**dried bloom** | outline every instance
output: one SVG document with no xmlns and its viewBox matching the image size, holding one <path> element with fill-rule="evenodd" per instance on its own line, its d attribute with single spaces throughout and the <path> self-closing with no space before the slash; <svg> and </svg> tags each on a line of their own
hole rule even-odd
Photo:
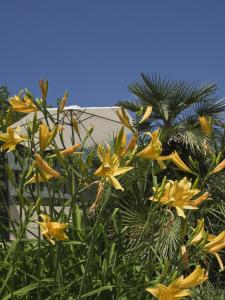
<svg viewBox="0 0 225 300">
<path fill-rule="evenodd" d="M 189 265 L 189 258 L 187 250 L 184 244 L 183 246 L 182 244 L 181 249 L 181 258 L 184 265 L 187 266 Z"/>
<path fill-rule="evenodd" d="M 15 149 L 16 145 L 22 142 L 27 140 L 27 136 L 17 133 L 19 132 L 19 128 L 18 130 L 14 130 L 12 127 L 8 127 L 7 129 L 7 133 L 0 133 L 0 140 L 4 142 L 4 143 L 1 147 L 2 150 L 4 150 L 8 149 L 8 151 L 12 151 Z"/>
<path fill-rule="evenodd" d="M 51 222 L 49 216 L 44 214 L 41 214 L 40 217 L 42 218 L 43 222 L 36 222 L 40 225 L 42 232 L 42 233 L 48 240 L 48 241 L 54 245 L 55 245 L 55 241 L 52 239 L 59 240 L 67 240 L 68 238 L 64 231 L 68 226 L 68 223 Z"/>
<path fill-rule="evenodd" d="M 11 98 L 10 97 L 9 102 L 12 107 L 12 110 L 15 111 L 23 113 L 27 113 L 34 112 L 38 110 L 37 106 L 35 104 L 32 99 L 31 100 L 28 96 L 24 96 L 23 100 L 21 100 L 19 96 L 15 96 Z"/>
</svg>

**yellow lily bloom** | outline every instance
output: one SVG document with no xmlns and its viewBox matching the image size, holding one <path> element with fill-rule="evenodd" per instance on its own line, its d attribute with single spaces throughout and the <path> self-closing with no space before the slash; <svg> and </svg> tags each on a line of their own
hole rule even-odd
<svg viewBox="0 0 225 300">
<path fill-rule="evenodd" d="M 121 112 L 118 110 L 116 110 L 116 113 L 120 120 L 122 124 L 133 132 L 135 132 L 134 128 L 133 127 L 130 123 L 129 118 L 125 110 L 123 109 L 125 108 L 121 108 Z"/>
<path fill-rule="evenodd" d="M 30 178 L 26 183 L 26 184 L 30 184 L 37 183 L 45 182 L 55 177 L 53 176 L 48 174 L 42 171 L 41 173 L 34 174 L 33 177 Z"/>
<path fill-rule="evenodd" d="M 38 169 L 38 172 L 35 173 L 32 178 L 31 178 L 25 183 L 27 184 L 44 182 L 49 180 L 53 178 L 56 178 L 61 176 L 58 172 L 51 168 L 48 164 L 39 154 L 35 154 L 35 165 Z"/>
<path fill-rule="evenodd" d="M 193 239 L 190 242 L 190 244 L 196 244 L 200 243 L 207 234 L 208 234 L 208 238 L 207 237 L 208 242 L 203 248 L 203 249 L 206 253 L 215 255 L 217 259 L 220 266 L 221 270 L 224 270 L 223 262 L 222 261 L 218 253 L 218 252 L 224 248 L 225 248 L 225 231 L 223 231 L 217 236 L 210 234 L 209 235 L 204 229 L 204 219 L 200 219 L 202 220 L 198 220 L 198 223 L 196 229 L 194 230 L 195 232 Z"/>
<path fill-rule="evenodd" d="M 53 177 L 60 177 L 60 174 L 56 171 L 51 168 L 46 161 L 42 159 L 42 158 L 39 154 L 35 154 L 35 164 L 41 172 L 45 173 Z"/>
<path fill-rule="evenodd" d="M 189 275 L 185 278 L 184 279 L 182 275 L 178 280 L 179 288 L 186 289 L 195 287 L 201 284 L 208 279 L 208 275 L 209 274 L 205 273 L 205 270 L 200 268 L 200 266 L 197 266 L 195 270 Z"/>
<path fill-rule="evenodd" d="M 148 146 L 137 154 L 137 156 L 138 156 L 145 159 L 157 160 L 160 166 L 160 167 L 165 168 L 164 163 L 163 165 L 163 160 L 167 160 L 171 158 L 170 155 L 166 156 L 160 156 L 160 155 L 162 151 L 162 145 L 160 140 L 159 139 L 159 128 L 152 133 L 146 133 L 149 134 L 151 137 L 151 141 Z"/>
<path fill-rule="evenodd" d="M 39 128 L 39 140 L 40 150 L 44 150 L 45 149 L 50 145 L 57 133 L 58 128 L 59 127 L 55 126 L 52 131 L 50 131 L 47 125 L 43 123 L 42 123 Z"/>
<path fill-rule="evenodd" d="M 6 133 L 0 133 L 0 140 L 4 142 L 5 142 L 1 147 L 2 150 L 4 150 L 8 149 L 8 151 L 12 151 L 15 149 L 16 145 L 22 142 L 27 140 L 27 137 L 24 135 L 16 133 L 18 130 L 14 130 L 12 127 L 8 127 Z"/>
<path fill-rule="evenodd" d="M 63 97 L 59 105 L 59 112 L 63 112 L 63 111 L 68 99 L 68 92 L 65 92 Z"/>
<path fill-rule="evenodd" d="M 146 109 L 146 110 L 142 118 L 139 122 L 139 124 L 141 124 L 145 122 L 150 116 L 152 112 L 152 106 L 148 106 Z"/>
<path fill-rule="evenodd" d="M 217 165 L 210 174 L 214 174 L 219 172 L 225 168 L 225 159 Z"/>
<path fill-rule="evenodd" d="M 21 100 L 19 96 L 15 96 L 9 99 L 9 103 L 11 104 L 13 112 L 14 111 L 15 111 L 23 113 L 28 113 L 37 111 L 38 109 L 34 102 L 27 96 L 24 96 L 23 100 Z"/>
<path fill-rule="evenodd" d="M 212 134 L 212 126 L 210 120 L 206 120 L 208 119 L 204 116 L 200 117 L 199 116 L 199 121 L 202 131 L 206 134 L 204 135 L 211 136 Z"/>
<path fill-rule="evenodd" d="M 146 290 L 159 300 L 179 300 L 183 298 L 184 297 L 189 296 L 191 295 L 191 291 L 189 289 L 201 284 L 206 280 L 208 279 L 207 273 L 205 273 L 205 270 L 200 268 L 200 266 L 197 266 L 195 270 L 188 276 L 185 278 L 182 276 L 178 278 L 168 286 L 167 286 L 160 284 L 156 285 L 156 287 L 152 288 L 147 288 Z"/>
<path fill-rule="evenodd" d="M 208 239 L 209 241 L 210 242 L 205 245 L 204 249 L 207 253 L 215 255 L 217 259 L 220 266 L 221 270 L 224 270 L 224 266 L 222 261 L 218 253 L 218 252 L 224 248 L 225 248 L 225 231 L 222 231 L 219 235 L 215 236 L 213 235 L 209 235 Z"/>
<path fill-rule="evenodd" d="M 100 177 L 106 178 L 107 182 L 108 180 L 112 186 L 116 189 L 124 190 L 117 179 L 114 177 L 124 174 L 130 170 L 134 168 L 132 167 L 120 167 L 120 162 L 118 156 L 115 154 L 111 154 L 111 150 L 109 146 L 105 148 L 101 145 L 99 145 L 98 150 L 98 155 L 102 163 L 102 165 L 95 171 L 94 175 Z"/>
<path fill-rule="evenodd" d="M 197 221 L 197 226 L 194 233 L 194 237 L 191 239 L 190 244 L 197 244 L 203 239 L 206 234 L 205 230 L 204 229 L 204 219 L 202 219 Z"/>
<path fill-rule="evenodd" d="M 156 298 L 160 300 L 179 300 L 183 298 L 184 297 L 192 295 L 190 294 L 192 293 L 188 290 L 171 287 L 172 286 L 167 287 L 167 286 L 161 284 L 157 284 L 156 287 L 152 288 L 147 288 L 146 291 L 150 293 Z"/>
<path fill-rule="evenodd" d="M 203 195 L 198 198 L 194 200 L 191 199 L 201 191 L 197 189 L 191 189 L 191 184 L 185 176 L 183 179 L 178 182 L 177 180 L 175 181 L 170 180 L 165 184 L 163 196 L 159 198 L 157 194 L 157 189 L 153 188 L 155 192 L 155 196 L 150 197 L 149 199 L 153 201 L 158 201 L 163 205 L 167 205 L 176 209 L 178 216 L 185 218 L 184 210 L 187 209 L 198 209 L 197 205 L 200 205 L 203 201 L 207 199 L 209 195 L 208 192 L 204 193 Z"/>
<path fill-rule="evenodd" d="M 124 131 L 124 127 L 122 127 L 119 132 L 115 138 L 114 143 L 114 154 L 116 154 L 117 155 L 119 159 L 129 155 L 132 156 L 134 153 L 136 149 L 138 138 L 139 137 L 135 134 L 133 134 L 128 144 L 127 145 L 127 140 L 126 135 Z"/>
<path fill-rule="evenodd" d="M 43 222 L 36 222 L 40 225 L 42 232 L 42 233 L 48 240 L 48 241 L 54 245 L 55 245 L 55 240 L 54 242 L 53 238 L 56 240 L 67 240 L 68 238 L 64 231 L 68 226 L 68 223 L 51 222 L 49 216 L 44 214 L 41 214 L 40 217 L 42 218 Z"/>
<path fill-rule="evenodd" d="M 193 173 L 189 167 L 184 163 L 176 151 L 174 152 L 170 155 L 170 156 L 173 163 L 181 170 L 185 172 Z"/>
<path fill-rule="evenodd" d="M 62 156 L 67 156 L 73 154 L 76 150 L 76 149 L 81 147 L 81 144 L 76 144 L 63 150 L 58 153 Z M 74 153 L 76 154 L 80 154 L 80 152 L 78 153 Z"/>
</svg>

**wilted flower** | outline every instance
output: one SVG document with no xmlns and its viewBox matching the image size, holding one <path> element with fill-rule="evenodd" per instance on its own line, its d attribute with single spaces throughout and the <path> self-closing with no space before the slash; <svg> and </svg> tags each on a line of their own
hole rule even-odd
<svg viewBox="0 0 225 300">
<path fill-rule="evenodd" d="M 57 125 L 56 127 L 55 125 L 52 131 L 50 131 L 48 126 L 46 124 L 42 123 L 39 128 L 39 140 L 40 150 L 43 150 L 47 148 L 51 143 L 55 137 L 57 133 L 58 129 Z"/>
<path fill-rule="evenodd" d="M 120 167 L 120 162 L 118 157 L 116 154 L 112 154 L 109 146 L 105 147 L 105 148 L 101 145 L 99 145 L 98 150 L 98 155 L 102 163 L 102 164 L 95 172 L 95 176 L 103 177 L 107 179 L 106 180 L 110 182 L 115 189 L 119 189 L 124 190 L 117 179 L 114 177 L 124 174 L 128 171 L 134 168 L 132 167 Z"/>
<path fill-rule="evenodd" d="M 40 226 L 42 230 L 42 233 L 48 240 L 50 242 L 54 245 L 55 245 L 55 241 L 52 239 L 59 240 L 67 240 L 68 238 L 64 231 L 68 226 L 68 223 L 51 222 L 49 216 L 44 214 L 41 214 L 40 217 L 42 218 L 43 222 L 37 222 Z"/>
<path fill-rule="evenodd" d="M 152 112 L 152 106 L 148 106 L 146 109 L 146 110 L 142 118 L 139 122 L 139 124 L 141 124 L 145 122 L 150 116 Z"/>
<path fill-rule="evenodd" d="M 9 99 L 9 103 L 11 104 L 13 112 L 14 111 L 15 111 L 23 113 L 28 113 L 37 111 L 38 109 L 34 102 L 28 96 L 24 96 L 23 100 L 21 100 L 19 96 L 15 96 Z"/>
<path fill-rule="evenodd" d="M 175 207 L 178 215 L 184 218 L 186 217 L 184 213 L 184 209 L 198 209 L 197 205 L 200 205 L 203 201 L 207 199 L 209 194 L 206 192 L 201 196 L 194 200 L 192 198 L 200 192 L 200 190 L 191 188 L 191 184 L 185 176 L 182 180 L 178 181 L 174 181 L 170 180 L 166 183 L 164 188 L 163 195 L 161 196 L 160 197 L 157 193 L 157 189 L 153 188 L 155 192 L 156 192 L 154 196 L 150 197 L 149 199 L 153 201 L 159 201 L 161 204 L 170 206 L 171 207 Z"/>
<path fill-rule="evenodd" d="M 15 149 L 16 145 L 22 142 L 27 140 L 27 136 L 18 133 L 16 133 L 20 131 L 19 130 L 15 130 L 11 127 L 8 127 L 7 129 L 7 133 L 0 133 L 0 140 L 4 142 L 5 142 L 1 147 L 2 150 L 10 149 L 7 151 L 12 151 Z"/>
<path fill-rule="evenodd" d="M 160 300 L 178 300 L 182 298 L 183 297 L 189 296 L 191 295 L 191 291 L 189 289 L 201 284 L 208 279 L 207 273 L 205 273 L 205 270 L 200 268 L 200 266 L 197 266 L 195 270 L 188 276 L 185 278 L 182 276 L 178 278 L 168 286 L 167 286 L 160 284 L 156 285 L 156 287 L 151 288 L 147 288 L 146 291 L 147 291 Z"/>
<path fill-rule="evenodd" d="M 185 245 L 182 245 L 181 248 L 181 258 L 184 265 L 187 266 L 189 265 L 189 258 L 187 250 Z"/>
<path fill-rule="evenodd" d="M 211 136 L 212 132 L 212 129 L 211 120 L 206 120 L 208 119 L 204 116 L 200 117 L 199 116 L 199 121 L 201 128 L 205 134 L 205 135 L 210 136 Z"/>
</svg>

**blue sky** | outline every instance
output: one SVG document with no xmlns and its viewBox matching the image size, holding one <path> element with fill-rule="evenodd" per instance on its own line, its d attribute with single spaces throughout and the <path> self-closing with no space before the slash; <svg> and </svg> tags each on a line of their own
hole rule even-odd
<svg viewBox="0 0 225 300">
<path fill-rule="evenodd" d="M 112 105 L 121 100 L 134 99 L 127 90 L 128 84 L 138 79 L 140 72 L 153 73 L 158 73 L 171 79 L 183 79 L 202 83 L 211 82 L 217 82 L 219 89 L 218 93 L 221 98 L 225 96 L 225 0 L 214 1 L 204 0 L 189 1 L 173 0 L 168 1 L 164 0 L 88 0 L 44 0 L 40 1 L 30 0 L 1 1 L 0 32 L 1 36 L 0 55 L 0 85 L 7 85 L 12 95 L 26 87 L 32 91 L 35 96 L 39 96 L 38 82 L 39 78 L 49 78 L 49 102 L 54 106 L 56 98 L 62 96 L 66 89 L 69 93 L 69 104 L 75 104 L 83 106 L 99 106 Z"/>
</svg>

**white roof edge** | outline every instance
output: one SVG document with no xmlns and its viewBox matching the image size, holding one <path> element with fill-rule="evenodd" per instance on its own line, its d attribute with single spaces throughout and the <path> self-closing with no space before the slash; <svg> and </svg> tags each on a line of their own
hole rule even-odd
<svg viewBox="0 0 225 300">
<path fill-rule="evenodd" d="M 108 106 L 92 107 L 83 107 L 75 105 L 70 105 L 72 106 L 66 106 L 65 105 L 64 110 L 71 110 L 76 109 L 80 110 L 85 109 L 117 109 L 122 107 L 118 106 Z M 48 110 L 57 110 L 57 108 L 48 108 Z"/>
</svg>

